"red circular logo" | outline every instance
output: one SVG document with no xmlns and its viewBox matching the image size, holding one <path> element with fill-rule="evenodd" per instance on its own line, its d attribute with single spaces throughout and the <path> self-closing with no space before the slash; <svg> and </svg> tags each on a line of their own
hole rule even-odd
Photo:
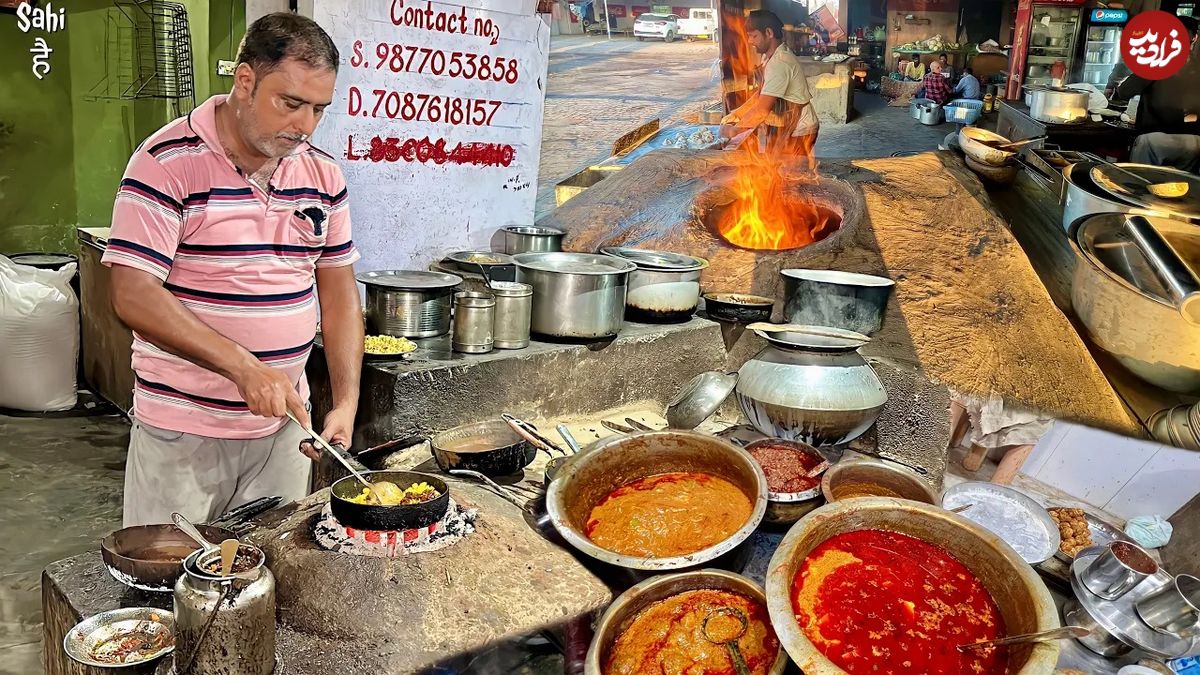
<svg viewBox="0 0 1200 675">
<path fill-rule="evenodd" d="M 1135 75 L 1150 80 L 1161 80 L 1176 74 L 1186 62 L 1191 47 L 1190 36 L 1182 22 L 1174 15 L 1164 11 L 1155 10 L 1142 12 L 1134 16 L 1125 27 L 1121 36 L 1121 51 L 1124 62 Z"/>
</svg>

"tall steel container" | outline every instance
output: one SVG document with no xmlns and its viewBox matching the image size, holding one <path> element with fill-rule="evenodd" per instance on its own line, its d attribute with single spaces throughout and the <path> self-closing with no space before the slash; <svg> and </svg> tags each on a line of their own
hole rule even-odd
<svg viewBox="0 0 1200 675">
<path fill-rule="evenodd" d="M 242 543 L 239 556 L 249 548 L 258 558 L 257 565 L 244 573 L 227 577 L 205 573 L 201 565 L 212 560 L 220 560 L 220 551 L 192 553 L 184 562 L 184 573 L 177 581 L 174 590 L 174 606 L 176 637 L 173 672 L 177 675 L 270 675 L 275 667 L 275 578 L 265 564 L 265 554 L 256 547 Z"/>
</svg>

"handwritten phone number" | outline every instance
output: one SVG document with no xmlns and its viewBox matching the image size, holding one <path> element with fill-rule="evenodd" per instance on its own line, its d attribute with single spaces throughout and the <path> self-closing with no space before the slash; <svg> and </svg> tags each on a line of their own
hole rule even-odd
<svg viewBox="0 0 1200 675">
<path fill-rule="evenodd" d="M 365 100 L 359 87 L 351 86 L 348 92 L 348 104 L 347 111 L 350 116 L 381 117 L 398 120 L 478 126 L 491 126 L 495 115 L 502 105 L 501 101 L 485 100 L 378 89 L 372 90 L 373 102 Z"/>
<path fill-rule="evenodd" d="M 455 51 L 448 54 L 445 50 L 381 42 L 376 45 L 374 68 L 378 70 L 387 69 L 395 73 L 424 73 L 455 78 L 516 84 L 519 78 L 517 58 L 476 54 L 471 52 Z M 349 64 L 355 68 L 371 68 L 370 58 L 363 53 L 363 42 L 357 39 L 353 46 L 353 52 Z"/>
<path fill-rule="evenodd" d="M 515 158 L 515 149 L 509 144 L 475 142 L 459 143 L 452 149 L 448 149 L 446 139 L 431 140 L 428 136 L 420 140 L 411 138 L 404 140 L 395 137 L 383 138 L 376 136 L 371 139 L 366 149 L 355 149 L 353 136 L 348 136 L 345 157 L 351 161 L 392 162 L 410 162 L 482 166 L 510 166 Z"/>
</svg>

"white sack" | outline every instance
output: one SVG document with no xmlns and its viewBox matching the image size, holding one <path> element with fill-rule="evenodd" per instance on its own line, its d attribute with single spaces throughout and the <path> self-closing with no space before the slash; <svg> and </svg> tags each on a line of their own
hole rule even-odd
<svg viewBox="0 0 1200 675">
<path fill-rule="evenodd" d="M 70 409 L 76 404 L 76 372 L 79 347 L 79 302 L 69 283 L 78 267 L 73 262 L 58 270 L 44 270 L 18 264 L 0 254 L 0 407 L 39 412 Z"/>
</svg>

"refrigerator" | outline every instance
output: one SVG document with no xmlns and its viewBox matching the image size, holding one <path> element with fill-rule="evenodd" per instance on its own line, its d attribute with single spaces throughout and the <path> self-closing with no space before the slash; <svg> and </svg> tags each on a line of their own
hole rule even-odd
<svg viewBox="0 0 1200 675">
<path fill-rule="evenodd" d="M 1027 67 L 1023 83 L 1029 85 L 1051 85 L 1056 70 L 1061 70 L 1064 83 L 1069 83 L 1074 72 L 1083 11 L 1077 3 L 1068 1 L 1051 4 L 1034 3 L 1032 9 L 1032 22 L 1029 35 Z"/>
<path fill-rule="evenodd" d="M 1123 9 L 1110 9 L 1099 8 L 1087 10 L 1083 15 L 1084 19 L 1079 47 L 1076 53 L 1076 65 L 1071 82 L 1086 82 L 1096 86 L 1103 91 L 1106 87 L 1113 69 L 1121 61 L 1120 38 L 1122 30 L 1129 19 L 1128 11 Z"/>
</svg>

